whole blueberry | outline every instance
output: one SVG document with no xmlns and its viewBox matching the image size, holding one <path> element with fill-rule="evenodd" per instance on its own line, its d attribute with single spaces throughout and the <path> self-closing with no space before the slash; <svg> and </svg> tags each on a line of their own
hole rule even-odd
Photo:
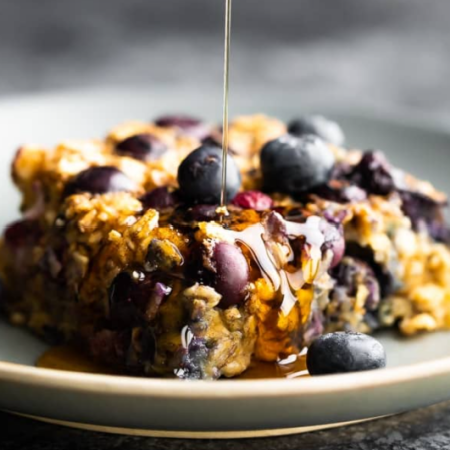
<svg viewBox="0 0 450 450">
<path fill-rule="evenodd" d="M 345 136 L 340 126 L 336 122 L 332 121 L 321 115 L 312 115 L 306 116 L 294 120 L 289 123 L 288 128 L 289 133 L 297 136 L 301 136 L 309 134 L 315 135 L 321 138 L 328 143 L 338 146 L 343 146 L 345 142 Z"/>
<path fill-rule="evenodd" d="M 172 208 L 176 205 L 177 201 L 176 194 L 169 189 L 169 188 L 164 186 L 156 188 L 146 193 L 139 199 L 143 205 L 145 210 L 150 209 L 155 209 L 159 211 L 168 209 Z"/>
<path fill-rule="evenodd" d="M 132 157 L 144 161 L 151 161 L 160 158 L 167 150 L 167 146 L 159 139 L 151 134 L 145 133 L 147 134 L 140 134 L 129 137 L 116 145 L 116 152 L 122 155 Z"/>
<path fill-rule="evenodd" d="M 269 192 L 280 192 L 292 195 L 299 195 L 328 182 L 335 162 L 334 155 L 325 142 L 316 136 L 308 135 L 297 137 L 288 134 L 267 143 L 263 148 L 261 154 L 261 164 L 264 189 Z"/>
<path fill-rule="evenodd" d="M 214 280 L 213 284 L 217 292 L 223 296 L 219 306 L 226 308 L 230 306 L 240 304 L 245 298 L 247 293 L 246 288 L 249 281 L 249 270 L 247 261 L 239 247 L 225 242 L 220 242 L 215 244 L 212 253 L 211 264 L 215 272 Z"/>
<path fill-rule="evenodd" d="M 336 332 L 323 335 L 315 340 L 309 348 L 307 356 L 307 366 L 311 375 L 321 375 L 363 371 L 384 368 L 386 365 L 386 356 L 385 351 L 381 343 L 372 337 L 361 333 L 351 332 Z"/>
<path fill-rule="evenodd" d="M 81 172 L 68 182 L 64 191 L 64 196 L 72 195 L 76 193 L 87 192 L 94 194 L 101 194 L 109 192 L 132 191 L 136 190 L 136 184 L 121 171 L 115 167 L 107 166 L 98 166 L 89 168 Z"/>
<path fill-rule="evenodd" d="M 204 145 L 188 155 L 180 165 L 178 171 L 178 181 L 180 188 L 180 193 L 189 203 L 215 204 L 219 204 L 220 200 L 222 184 L 222 166 L 223 162 L 222 151 L 219 147 Z M 227 202 L 232 200 L 238 191 L 241 184 L 241 176 L 239 170 L 232 157 L 228 154 L 227 159 L 226 198 Z"/>
</svg>

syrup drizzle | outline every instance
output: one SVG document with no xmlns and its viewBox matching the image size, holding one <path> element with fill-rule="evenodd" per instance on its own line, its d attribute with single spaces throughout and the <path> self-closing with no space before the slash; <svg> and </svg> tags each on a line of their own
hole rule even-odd
<svg viewBox="0 0 450 450">
<path fill-rule="evenodd" d="M 275 252 L 270 240 L 267 237 L 267 230 L 263 223 L 257 223 L 241 231 L 223 230 L 223 233 L 231 240 L 246 246 L 259 267 L 264 278 L 272 285 L 274 290 L 281 292 L 283 299 L 280 307 L 283 314 L 288 315 L 296 303 L 297 299 L 295 292 L 303 286 L 305 282 L 303 271 L 300 269 L 293 273 L 288 272 L 284 270 L 284 262 Z M 321 249 L 325 239 L 320 229 L 320 217 L 316 216 L 310 216 L 305 223 L 300 223 L 287 221 L 281 218 L 279 219 L 284 225 L 286 232 L 288 238 L 293 239 L 303 237 L 310 248 L 310 256 L 320 261 L 322 252 Z M 285 244 L 286 250 L 285 257 L 287 262 L 293 259 L 293 250 L 289 244 Z"/>
<path fill-rule="evenodd" d="M 222 148 L 223 155 L 222 158 L 222 180 L 220 204 L 221 209 L 226 213 L 226 209 L 224 210 L 226 202 L 227 159 L 229 144 L 229 74 L 230 72 L 229 67 L 230 57 L 231 35 L 231 16 L 232 0 L 225 0 L 225 29 L 224 52 L 224 70 L 223 103 L 223 125 Z"/>
<path fill-rule="evenodd" d="M 301 270 L 291 273 L 285 271 L 276 254 L 272 253 L 264 240 L 265 229 L 262 224 L 256 224 L 240 232 L 229 231 L 236 242 L 240 242 L 248 248 L 259 267 L 265 279 L 271 283 L 275 291 L 281 290 L 283 297 L 281 311 L 287 316 L 297 301 L 294 293 L 304 285 L 304 278 Z M 229 147 L 229 86 L 230 64 L 231 30 L 231 24 L 232 0 L 225 0 L 224 62 L 223 93 L 223 123 L 222 146 L 222 172 L 220 206 L 217 210 L 221 222 L 228 213 L 226 206 L 227 159 Z M 305 224 L 284 221 L 288 237 L 293 238 L 304 236 L 307 242 L 311 247 L 311 257 L 320 258 L 321 254 L 320 249 L 325 239 L 319 229 L 320 217 L 313 216 L 308 218 Z M 288 248 L 289 254 L 292 259 L 293 253 L 292 248 Z"/>
</svg>

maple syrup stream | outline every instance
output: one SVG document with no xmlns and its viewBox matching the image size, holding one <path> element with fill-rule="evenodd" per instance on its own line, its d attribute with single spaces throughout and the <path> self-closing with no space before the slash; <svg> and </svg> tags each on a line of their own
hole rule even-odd
<svg viewBox="0 0 450 450">
<path fill-rule="evenodd" d="M 226 189 L 227 167 L 227 159 L 229 143 L 229 77 L 231 34 L 231 20 L 232 0 L 225 0 L 225 28 L 224 51 L 224 70 L 223 103 L 223 125 L 222 148 L 223 153 L 222 158 L 222 180 L 220 206 L 223 211 L 226 206 Z"/>
</svg>

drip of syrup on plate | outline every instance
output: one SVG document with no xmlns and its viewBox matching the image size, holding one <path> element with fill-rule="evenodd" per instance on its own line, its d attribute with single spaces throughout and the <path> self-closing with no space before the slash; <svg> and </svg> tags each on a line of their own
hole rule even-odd
<svg viewBox="0 0 450 450">
<path fill-rule="evenodd" d="M 36 366 L 42 368 L 88 373 L 116 375 L 122 375 L 117 370 L 95 361 L 87 354 L 75 346 L 73 345 L 62 345 L 53 347 L 43 353 L 36 362 Z"/>
<path fill-rule="evenodd" d="M 224 51 L 224 66 L 223 99 L 223 124 L 222 147 L 222 180 L 220 204 L 219 213 L 221 217 L 228 214 L 226 208 L 226 188 L 228 151 L 229 145 L 229 78 L 231 35 L 231 18 L 232 0 L 225 0 L 225 28 Z"/>
<path fill-rule="evenodd" d="M 51 348 L 42 354 L 38 359 L 36 363 L 36 367 L 59 370 L 95 374 L 114 375 L 124 375 L 121 372 L 105 365 L 94 361 L 91 357 L 75 346 L 66 345 Z M 305 355 L 302 353 L 298 355 L 292 355 L 283 360 L 273 363 L 254 361 L 248 369 L 242 374 L 234 378 L 243 379 L 298 378 L 308 376 Z"/>
</svg>

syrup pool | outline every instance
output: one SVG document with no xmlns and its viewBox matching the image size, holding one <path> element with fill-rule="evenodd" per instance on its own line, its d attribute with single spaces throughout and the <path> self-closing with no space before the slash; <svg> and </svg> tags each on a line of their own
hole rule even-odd
<svg viewBox="0 0 450 450">
<path fill-rule="evenodd" d="M 51 347 L 39 357 L 36 363 L 36 367 L 74 372 L 109 375 L 124 375 L 124 374 L 106 365 L 96 362 L 88 355 L 74 346 L 67 345 Z M 257 361 L 253 361 L 248 369 L 243 374 L 232 379 L 258 379 L 281 378 L 291 379 L 309 376 L 306 366 L 306 357 L 304 353 L 299 355 L 292 355 L 285 359 L 276 363 L 270 363 Z"/>
</svg>

